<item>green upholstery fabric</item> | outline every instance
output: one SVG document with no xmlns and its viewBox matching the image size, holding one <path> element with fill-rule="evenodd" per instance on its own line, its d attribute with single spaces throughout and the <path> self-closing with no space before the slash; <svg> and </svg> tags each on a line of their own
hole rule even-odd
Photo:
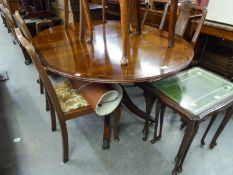
<svg viewBox="0 0 233 175">
<path fill-rule="evenodd" d="M 152 86 L 159 90 L 167 96 L 177 103 L 182 107 L 190 112 L 195 115 L 199 114 L 210 107 L 219 103 L 232 96 L 233 96 L 233 83 L 222 78 L 221 77 L 197 67 L 191 69 L 187 71 L 181 72 L 176 75 L 151 83 Z"/>
<path fill-rule="evenodd" d="M 73 89 L 71 83 L 67 80 L 62 80 L 64 81 L 60 81 L 54 85 L 55 90 L 58 97 L 63 111 L 65 112 L 69 112 L 83 107 L 87 107 L 89 105 L 88 103 L 81 94 L 78 93 L 76 89 Z"/>
</svg>

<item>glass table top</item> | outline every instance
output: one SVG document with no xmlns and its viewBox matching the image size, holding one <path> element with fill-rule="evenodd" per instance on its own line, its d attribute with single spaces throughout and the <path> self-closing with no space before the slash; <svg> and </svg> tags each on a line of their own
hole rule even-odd
<svg viewBox="0 0 233 175">
<path fill-rule="evenodd" d="M 223 101 L 229 97 L 233 96 L 233 83 L 222 78 L 212 73 L 196 67 L 186 71 L 181 72 L 176 75 L 151 83 L 152 86 L 158 89 L 177 103 L 182 107 L 193 114 L 197 115 L 206 110 L 212 106 L 217 104 Z"/>
</svg>

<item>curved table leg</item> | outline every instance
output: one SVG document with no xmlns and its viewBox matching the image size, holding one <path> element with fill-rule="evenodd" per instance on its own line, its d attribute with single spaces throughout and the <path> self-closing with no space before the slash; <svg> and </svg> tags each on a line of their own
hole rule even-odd
<svg viewBox="0 0 233 175">
<path fill-rule="evenodd" d="M 147 114 L 136 106 L 132 101 L 128 95 L 126 91 L 123 86 L 121 86 L 123 90 L 123 97 L 122 102 L 124 105 L 126 107 L 133 113 L 142 119 L 144 119 L 145 120 L 147 116 Z M 149 118 L 151 118 L 150 116 Z"/>
</svg>

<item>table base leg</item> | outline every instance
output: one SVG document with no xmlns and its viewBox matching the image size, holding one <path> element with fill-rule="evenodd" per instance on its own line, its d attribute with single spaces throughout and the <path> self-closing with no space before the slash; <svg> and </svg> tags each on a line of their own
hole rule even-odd
<svg viewBox="0 0 233 175">
<path fill-rule="evenodd" d="M 140 118 L 145 120 L 147 116 L 147 114 L 136 106 L 132 101 L 128 95 L 126 91 L 122 85 L 123 93 L 123 95 L 122 102 L 126 108 L 127 108 L 133 113 L 137 116 L 140 117 Z"/>
</svg>

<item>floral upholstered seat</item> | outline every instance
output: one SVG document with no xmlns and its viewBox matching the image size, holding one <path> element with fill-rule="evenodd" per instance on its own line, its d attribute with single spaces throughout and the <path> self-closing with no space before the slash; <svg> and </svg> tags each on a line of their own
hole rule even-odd
<svg viewBox="0 0 233 175">
<path fill-rule="evenodd" d="M 77 90 L 72 88 L 72 84 L 68 81 L 70 80 L 63 80 L 58 82 L 54 85 L 55 91 L 59 99 L 63 112 L 69 112 L 83 107 L 87 107 L 89 105 L 88 103 L 81 94 L 78 93 Z"/>
</svg>

